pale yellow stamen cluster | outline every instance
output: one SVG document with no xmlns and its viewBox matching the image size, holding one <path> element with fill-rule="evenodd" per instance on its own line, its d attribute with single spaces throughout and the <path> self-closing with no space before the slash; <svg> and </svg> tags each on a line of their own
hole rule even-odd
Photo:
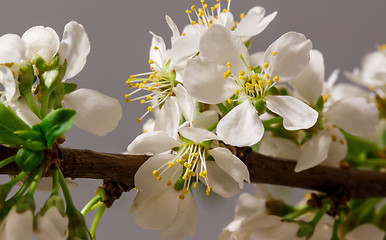
<svg viewBox="0 0 386 240">
<path fill-rule="evenodd" d="M 164 67 L 159 65 L 155 60 L 149 59 L 148 62 L 150 65 L 151 72 L 143 73 L 130 76 L 126 82 L 127 85 L 131 88 L 138 88 L 130 93 L 124 95 L 127 103 L 138 100 L 142 104 L 149 103 L 152 105 L 148 107 L 146 113 L 136 120 L 140 123 L 145 116 L 150 112 L 153 112 L 155 108 L 161 106 L 172 93 L 172 89 L 174 86 L 174 79 L 172 79 L 169 71 Z M 131 97 L 142 90 L 146 90 L 150 93 L 136 97 L 132 99 Z M 158 46 L 154 46 L 154 50 L 159 50 Z M 152 99 L 158 99 L 155 103 Z"/>
<path fill-rule="evenodd" d="M 183 170 L 182 175 L 179 177 L 184 181 L 183 186 L 180 191 L 179 199 L 185 199 L 184 195 L 189 191 L 191 184 L 195 188 L 197 188 L 198 182 L 198 176 L 201 177 L 207 186 L 206 194 L 209 195 L 212 190 L 213 190 L 209 183 L 207 175 L 208 174 L 206 166 L 206 148 L 198 144 L 190 144 L 183 147 L 178 151 L 176 156 L 166 163 L 159 168 L 154 170 L 153 173 L 157 180 L 162 180 L 162 176 L 166 171 L 170 170 L 175 169 L 173 173 L 171 174 L 171 178 L 167 180 L 166 185 L 171 187 L 173 183 L 171 179 L 172 179 L 176 177 L 176 174 L 182 166 Z"/>
</svg>

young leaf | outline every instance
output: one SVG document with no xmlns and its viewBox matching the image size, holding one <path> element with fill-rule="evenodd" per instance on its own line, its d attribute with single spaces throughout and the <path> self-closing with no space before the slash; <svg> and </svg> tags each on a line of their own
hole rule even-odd
<svg viewBox="0 0 386 240">
<path fill-rule="evenodd" d="M 50 148 L 55 141 L 57 137 L 58 137 L 65 134 L 71 127 L 75 119 L 75 115 L 76 113 L 74 110 L 70 109 L 58 109 L 48 114 L 42 121 L 40 125 L 40 130 L 44 133 L 46 140 L 46 148 Z"/>
<path fill-rule="evenodd" d="M 41 162 L 44 158 L 44 152 L 42 151 L 35 151 L 24 148 L 20 148 L 17 153 L 16 156 L 15 161 L 16 163 L 22 171 L 29 172 L 36 168 Z"/>
</svg>

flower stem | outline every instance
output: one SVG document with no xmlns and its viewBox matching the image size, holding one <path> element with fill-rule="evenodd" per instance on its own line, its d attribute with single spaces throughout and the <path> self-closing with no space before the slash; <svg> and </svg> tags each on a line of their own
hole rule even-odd
<svg viewBox="0 0 386 240">
<path fill-rule="evenodd" d="M 1 161 L 0 162 L 0 168 L 1 168 L 15 161 L 15 155 L 12 156 L 7 158 Z"/>
<path fill-rule="evenodd" d="M 323 205 L 321 209 L 315 214 L 313 218 L 310 222 L 310 224 L 312 224 L 314 228 L 324 215 L 327 213 L 328 209 L 328 207 L 332 204 L 328 201 L 326 201 Z"/>
<path fill-rule="evenodd" d="M 92 224 L 90 231 L 92 238 L 94 240 L 96 239 L 95 236 L 98 225 L 101 219 L 106 208 L 106 205 L 104 204 L 102 204 L 97 213 Z"/>
<path fill-rule="evenodd" d="M 86 215 L 94 205 L 98 203 L 102 198 L 102 196 L 98 195 L 97 195 L 91 199 L 85 206 L 81 211 L 82 215 L 85 216 L 86 216 Z"/>
<path fill-rule="evenodd" d="M 67 208 L 72 208 L 76 209 L 76 208 L 72 200 L 71 194 L 67 185 L 64 177 L 61 171 L 61 170 L 58 169 L 59 182 L 62 189 L 66 204 Z"/>
<path fill-rule="evenodd" d="M 339 231 L 339 225 L 343 222 L 346 215 L 347 214 L 343 211 L 342 210 L 339 214 L 338 219 L 335 220 L 333 226 L 333 230 L 331 240 L 339 240 L 339 236 L 338 233 L 339 235 L 338 229 Z"/>
<path fill-rule="evenodd" d="M 52 188 L 52 195 L 59 195 L 59 175 L 58 170 L 55 166 L 52 170 L 53 185 Z"/>
<path fill-rule="evenodd" d="M 293 220 L 313 210 L 314 208 L 310 206 L 305 206 L 307 207 L 304 207 L 285 216 L 284 218 L 289 220 Z"/>
<path fill-rule="evenodd" d="M 33 195 L 37 187 L 42 175 L 46 165 L 44 164 L 45 163 L 41 164 L 36 174 L 35 175 L 31 184 L 28 192 L 27 195 L 31 195 L 29 196 L 33 197 Z"/>
</svg>

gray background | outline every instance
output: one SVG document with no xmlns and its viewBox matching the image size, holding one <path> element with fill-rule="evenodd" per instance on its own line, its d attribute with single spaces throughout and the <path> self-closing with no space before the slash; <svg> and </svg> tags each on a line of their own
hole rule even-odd
<svg viewBox="0 0 386 240">
<path fill-rule="evenodd" d="M 127 146 L 141 131 L 141 125 L 134 120 L 145 112 L 146 108 L 138 103 L 125 104 L 124 94 L 130 92 L 125 82 L 130 74 L 148 71 L 148 52 L 151 40 L 150 30 L 163 37 L 169 47 L 171 33 L 165 21 L 165 13 L 174 19 L 180 30 L 188 21 L 185 11 L 192 4 L 199 5 L 199 1 L 168 0 L 114 1 L 97 0 L 93 1 L 68 0 L 64 1 L 42 0 L 27 1 L 13 0 L 0 0 L 0 34 L 13 33 L 21 35 L 29 28 L 36 25 L 51 26 L 61 37 L 65 23 L 75 20 L 84 25 L 91 42 L 91 51 L 86 65 L 82 72 L 70 81 L 78 83 L 80 87 L 92 88 L 119 99 L 124 111 L 123 117 L 117 129 L 105 137 L 98 137 L 75 128 L 69 132 L 65 146 L 76 148 L 85 148 L 103 152 L 123 152 Z M 376 45 L 386 43 L 386 17 L 384 13 L 386 9 L 386 0 L 355 1 L 349 0 L 259 0 L 233 0 L 231 9 L 236 19 L 241 12 L 246 12 L 252 7 L 258 5 L 265 7 L 268 14 L 274 11 L 278 11 L 277 17 L 263 33 L 254 38 L 251 53 L 265 50 L 269 44 L 287 31 L 297 31 L 303 33 L 313 41 L 313 46 L 324 53 L 327 77 L 333 69 L 351 70 L 360 65 L 361 57 L 366 53 L 374 50 Z M 97 239 L 158 239 L 157 232 L 143 230 L 135 225 L 132 215 L 126 215 L 135 193 L 126 193 L 112 208 L 106 211 L 97 232 Z M 234 207 L 237 197 L 230 199 L 202 199 L 199 193 L 194 195 L 199 207 L 199 223 L 194 239 L 215 239 L 222 228 L 232 220 Z M 76 180 L 80 187 L 73 191 L 76 204 L 81 208 L 94 194 L 96 188 L 102 182 L 94 180 Z M 36 199 L 42 201 L 49 195 L 41 193 Z M 207 3 L 212 6 L 216 1 L 212 0 Z M 252 186 L 247 186 L 248 192 L 253 190 Z M 344 80 L 344 76 L 340 74 L 340 80 Z M 6 178 L 2 177 L 0 181 L 4 182 Z M 88 217 L 88 222 L 91 223 L 92 219 Z"/>
</svg>

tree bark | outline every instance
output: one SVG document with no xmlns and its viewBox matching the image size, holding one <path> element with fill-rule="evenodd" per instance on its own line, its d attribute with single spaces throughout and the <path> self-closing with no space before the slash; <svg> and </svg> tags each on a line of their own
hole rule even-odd
<svg viewBox="0 0 386 240">
<path fill-rule="evenodd" d="M 316 190 L 330 194 L 341 194 L 350 199 L 355 198 L 386 197 L 386 173 L 371 171 L 335 168 L 323 166 L 319 166 L 297 173 L 294 172 L 296 162 L 265 156 L 255 152 L 248 148 L 237 148 L 233 151 L 248 167 L 250 174 L 251 183 L 265 183 Z M 149 156 L 102 153 L 81 149 L 60 148 L 59 154 L 61 169 L 65 177 L 74 178 L 79 178 L 102 179 L 106 182 L 116 182 L 121 183 L 124 188 L 124 192 L 134 188 L 134 176 L 139 167 L 149 158 Z M 0 169 L 0 174 L 6 174 L 15 175 L 20 171 L 16 164 L 12 163 Z M 16 153 L 16 149 L 0 146 L 0 160 L 4 159 Z"/>
</svg>

